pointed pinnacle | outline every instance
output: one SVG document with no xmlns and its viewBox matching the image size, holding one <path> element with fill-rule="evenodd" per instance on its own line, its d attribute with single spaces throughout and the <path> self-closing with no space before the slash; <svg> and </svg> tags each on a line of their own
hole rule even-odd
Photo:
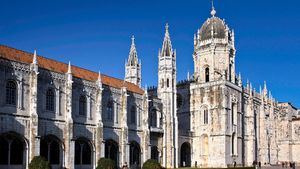
<svg viewBox="0 0 300 169">
<path fill-rule="evenodd" d="M 31 63 L 36 64 L 37 64 L 37 54 L 36 50 L 34 50 L 33 62 Z"/>
<path fill-rule="evenodd" d="M 72 73 L 71 66 L 71 64 L 69 60 L 68 68 L 68 72 L 66 73 L 71 74 Z"/>
</svg>

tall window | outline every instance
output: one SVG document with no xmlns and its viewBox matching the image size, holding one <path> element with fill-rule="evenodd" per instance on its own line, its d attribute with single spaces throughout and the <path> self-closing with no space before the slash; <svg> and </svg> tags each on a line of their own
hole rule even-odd
<svg viewBox="0 0 300 169">
<path fill-rule="evenodd" d="M 204 124 L 208 124 L 208 110 L 204 110 Z"/>
<path fill-rule="evenodd" d="M 205 82 L 209 82 L 209 68 L 208 66 L 205 70 Z"/>
<path fill-rule="evenodd" d="M 109 101 L 107 104 L 107 118 L 105 119 L 112 121 L 113 119 L 113 101 Z"/>
<path fill-rule="evenodd" d="M 130 116 L 130 123 L 132 124 L 136 124 L 136 115 L 137 117 L 136 112 L 136 108 L 137 107 L 133 106 L 132 105 L 131 109 L 130 113 L 131 111 Z"/>
<path fill-rule="evenodd" d="M 6 84 L 6 104 L 15 105 L 16 105 L 16 97 L 17 99 L 16 93 L 17 95 L 16 87 L 17 87 L 15 82 L 13 81 L 8 81 Z"/>
<path fill-rule="evenodd" d="M 164 88 L 164 79 L 162 79 L 161 82 L 161 88 Z"/>
<path fill-rule="evenodd" d="M 236 124 L 235 121 L 235 105 L 236 104 L 232 103 L 231 112 L 231 121 L 232 125 Z"/>
<path fill-rule="evenodd" d="M 232 64 L 229 64 L 229 81 L 233 80 L 232 79 L 232 74 L 231 76 L 232 72 Z"/>
<path fill-rule="evenodd" d="M 169 79 L 167 79 L 167 88 L 169 88 Z"/>
<path fill-rule="evenodd" d="M 54 105 L 55 97 L 54 99 L 55 95 L 53 89 L 48 89 L 46 93 L 46 110 L 50 111 L 54 111 Z"/>
<path fill-rule="evenodd" d="M 153 127 L 157 127 L 157 113 L 156 109 L 153 109 L 151 112 L 150 121 L 150 125 Z"/>
<path fill-rule="evenodd" d="M 87 105 L 86 102 L 86 97 L 84 96 L 80 96 L 79 103 L 79 115 L 85 115 L 86 113 L 87 106 L 85 105 Z"/>
</svg>

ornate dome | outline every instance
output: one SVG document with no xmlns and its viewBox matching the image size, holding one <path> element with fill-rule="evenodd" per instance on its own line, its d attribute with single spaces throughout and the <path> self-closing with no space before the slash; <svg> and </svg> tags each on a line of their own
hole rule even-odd
<svg viewBox="0 0 300 169">
<path fill-rule="evenodd" d="M 213 16 L 207 20 L 202 26 L 199 33 L 201 42 L 202 41 L 207 40 L 212 38 L 212 37 L 213 36 L 213 38 L 223 39 L 225 39 L 226 35 L 226 27 L 224 21 L 223 22 L 220 18 Z M 213 35 L 212 34 L 213 31 Z"/>
</svg>

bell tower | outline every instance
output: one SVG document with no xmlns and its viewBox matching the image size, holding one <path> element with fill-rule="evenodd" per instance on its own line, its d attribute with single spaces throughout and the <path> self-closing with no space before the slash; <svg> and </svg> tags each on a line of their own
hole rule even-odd
<svg viewBox="0 0 300 169">
<path fill-rule="evenodd" d="M 165 34 L 163 43 L 162 48 L 159 52 L 158 57 L 159 61 L 158 72 L 158 96 L 161 100 L 163 105 L 163 127 L 164 131 L 163 144 L 163 160 L 162 165 L 167 168 L 176 168 L 178 163 L 177 158 L 178 160 L 178 126 L 176 110 L 176 51 L 172 47 L 169 31 L 169 27 L 166 23 L 165 30 Z"/>
</svg>

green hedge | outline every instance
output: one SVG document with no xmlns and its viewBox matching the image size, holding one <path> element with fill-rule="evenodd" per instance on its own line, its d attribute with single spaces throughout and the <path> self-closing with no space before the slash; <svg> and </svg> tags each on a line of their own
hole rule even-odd
<svg viewBox="0 0 300 169">
<path fill-rule="evenodd" d="M 43 157 L 39 156 L 35 156 L 31 161 L 29 165 L 29 169 L 50 169 L 50 165 L 48 161 Z"/>
<path fill-rule="evenodd" d="M 98 161 L 97 168 L 95 169 L 116 169 L 115 162 L 113 160 L 105 158 L 100 158 Z"/>
<path fill-rule="evenodd" d="M 150 159 L 146 161 L 143 165 L 142 169 L 161 169 L 162 168 L 160 164 L 161 163 L 159 163 L 155 160 Z"/>
</svg>

